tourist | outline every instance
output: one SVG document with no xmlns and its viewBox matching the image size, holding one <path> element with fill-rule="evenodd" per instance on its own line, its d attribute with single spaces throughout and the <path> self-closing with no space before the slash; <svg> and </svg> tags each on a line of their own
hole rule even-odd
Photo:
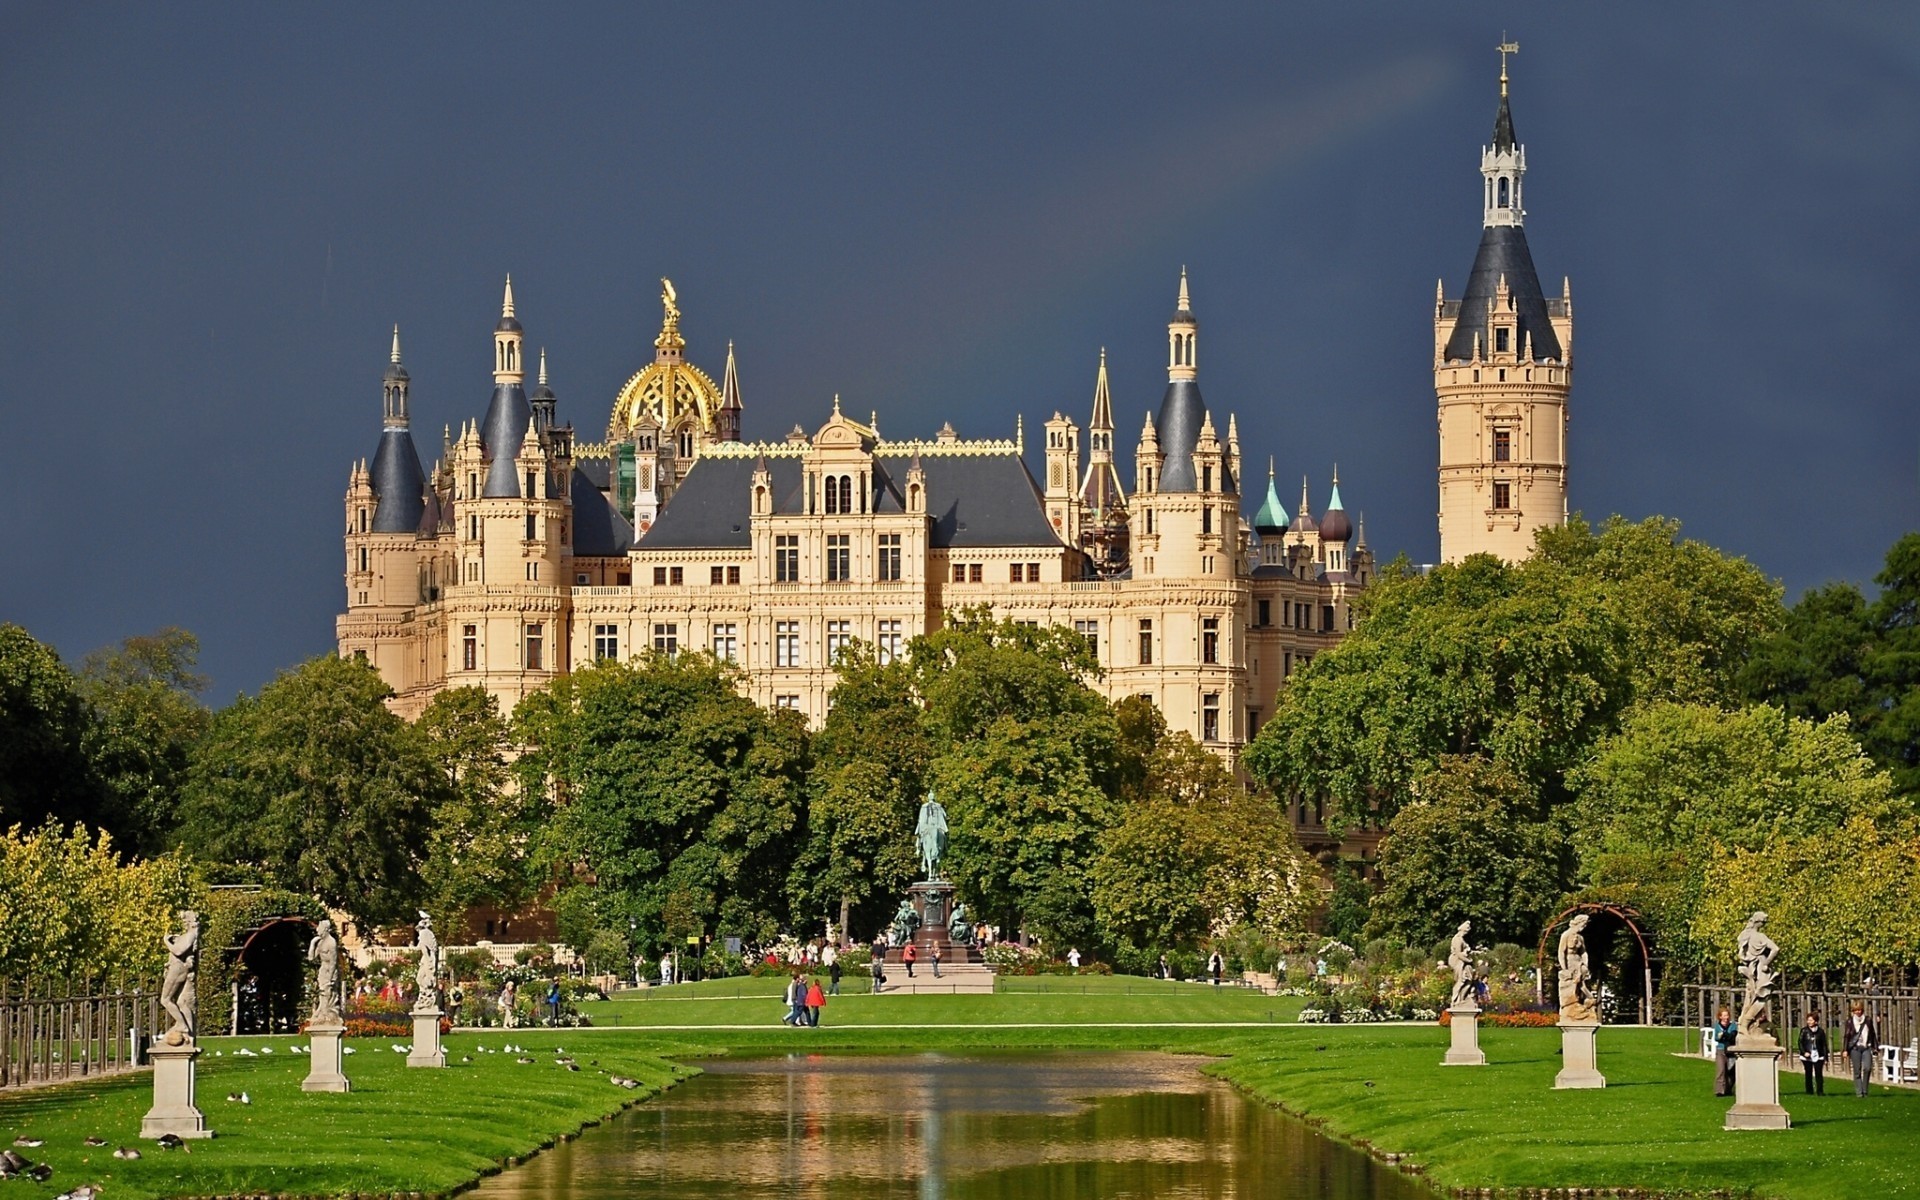
<svg viewBox="0 0 1920 1200">
<path fill-rule="evenodd" d="M 883 991 L 885 983 L 884 965 L 885 961 L 885 946 L 877 940 L 871 949 L 870 967 L 871 981 L 871 990 L 875 995 Z"/>
<path fill-rule="evenodd" d="M 1217 987 L 1221 985 L 1224 968 L 1224 962 L 1220 953 L 1216 949 L 1210 956 L 1208 964 L 1208 970 L 1213 986 Z"/>
<path fill-rule="evenodd" d="M 561 990 L 557 979 L 551 981 L 546 996 L 546 1001 L 549 1011 L 549 1024 L 557 1026 L 560 1020 L 562 1000 Z"/>
<path fill-rule="evenodd" d="M 817 978 L 809 978 L 803 996 L 806 1013 L 804 1018 L 810 1027 L 818 1027 L 821 1012 L 826 1000 Z"/>
<path fill-rule="evenodd" d="M 1824 1095 L 1824 1064 L 1829 1054 L 1829 1040 L 1825 1029 L 1821 1026 L 1817 1013 L 1808 1011 L 1798 1041 L 1798 1052 L 1802 1062 L 1805 1079 L 1805 1091 L 1809 1094 Z"/>
<path fill-rule="evenodd" d="M 916 947 L 910 939 L 903 947 L 902 962 L 905 968 L 906 974 L 909 979 L 915 978 L 914 967 L 917 957 Z"/>
<path fill-rule="evenodd" d="M 840 993 L 840 986 L 843 973 L 843 967 L 836 953 L 829 964 L 829 985 L 828 994 L 837 997 Z"/>
<path fill-rule="evenodd" d="M 1729 1053 L 1738 1033 L 1729 1008 L 1721 1007 L 1710 1030 L 1715 1048 L 1714 1096 L 1723 1097 L 1733 1094 L 1732 1068 Z"/>
<path fill-rule="evenodd" d="M 936 941 L 930 945 L 931 967 L 933 978 L 941 978 L 940 970 L 942 955 L 940 944 Z"/>
<path fill-rule="evenodd" d="M 1077 971 L 1081 963 L 1081 957 L 1077 947 L 1070 949 L 1066 959 L 1070 969 Z"/>
<path fill-rule="evenodd" d="M 1164 953 L 1159 956 L 1158 967 L 1159 977 L 1163 980 L 1170 980 L 1172 979 L 1168 956 Z"/>
<path fill-rule="evenodd" d="M 1845 1042 L 1852 1066 L 1856 1097 L 1868 1096 L 1874 1057 L 1879 1041 L 1877 1022 L 1866 1011 L 1863 1003 L 1857 1000 L 1851 1004 L 1851 1012 L 1844 1031 Z"/>
<path fill-rule="evenodd" d="M 800 973 L 796 971 L 789 978 L 784 989 L 783 998 L 787 1011 L 783 1019 L 783 1023 L 790 1026 L 798 1026 L 804 1023 L 804 1011 L 805 993 Z"/>
<path fill-rule="evenodd" d="M 662 953 L 659 966 L 661 986 L 666 986 L 672 983 L 672 965 L 671 951 Z"/>
</svg>

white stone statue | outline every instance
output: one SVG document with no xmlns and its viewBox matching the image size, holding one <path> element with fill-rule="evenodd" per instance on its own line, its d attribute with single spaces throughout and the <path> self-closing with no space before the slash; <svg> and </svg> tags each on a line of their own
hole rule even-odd
<svg viewBox="0 0 1920 1200">
<path fill-rule="evenodd" d="M 168 935 L 164 939 L 169 958 L 160 989 L 159 1003 L 172 1022 L 163 1039 L 172 1046 L 194 1041 L 197 998 L 197 962 L 200 939 L 200 915 L 194 910 L 181 910 L 178 915 L 183 927 L 181 933 Z"/>
<path fill-rule="evenodd" d="M 1559 1004 L 1562 1021 L 1596 1021 L 1599 1015 L 1592 988 L 1592 977 L 1583 932 L 1589 921 L 1587 914 L 1579 914 L 1573 918 L 1559 940 L 1557 952 Z"/>
<path fill-rule="evenodd" d="M 1762 930 L 1768 918 L 1765 912 L 1757 911 L 1752 914 L 1739 936 L 1737 944 L 1739 971 L 1745 985 L 1743 1008 L 1738 1022 L 1741 1038 L 1772 1039 L 1769 1024 L 1771 995 L 1777 976 L 1772 967 L 1780 947 Z"/>
<path fill-rule="evenodd" d="M 430 915 L 420 910 L 417 926 L 417 941 L 419 956 L 416 971 L 416 997 L 414 1008 L 415 1012 L 430 1012 L 438 1009 L 438 979 L 442 969 L 440 944 L 433 929 Z"/>
<path fill-rule="evenodd" d="M 316 999 L 312 1020 L 317 1023 L 326 1020 L 337 1020 L 339 1016 L 339 942 L 329 919 L 322 918 L 316 925 L 315 935 L 311 940 L 305 957 L 316 965 Z"/>
<path fill-rule="evenodd" d="M 1454 974 L 1454 982 L 1450 1004 L 1453 1007 L 1477 1006 L 1480 975 L 1468 937 L 1472 927 L 1471 921 L 1461 921 L 1452 940 L 1447 961 Z"/>
</svg>

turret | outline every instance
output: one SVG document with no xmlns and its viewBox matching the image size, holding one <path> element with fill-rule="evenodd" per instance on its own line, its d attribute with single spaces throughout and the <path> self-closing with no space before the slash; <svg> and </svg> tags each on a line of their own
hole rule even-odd
<svg viewBox="0 0 1920 1200">
<path fill-rule="evenodd" d="M 1057 536 L 1068 546 L 1079 547 L 1081 507 L 1076 493 L 1079 473 L 1079 431 L 1073 422 L 1056 411 L 1044 427 L 1046 440 L 1045 501 L 1049 522 Z"/>
<path fill-rule="evenodd" d="M 715 440 L 721 442 L 739 442 L 741 438 L 743 411 L 733 343 L 730 339 L 723 378 L 721 402 L 715 416 Z"/>
</svg>

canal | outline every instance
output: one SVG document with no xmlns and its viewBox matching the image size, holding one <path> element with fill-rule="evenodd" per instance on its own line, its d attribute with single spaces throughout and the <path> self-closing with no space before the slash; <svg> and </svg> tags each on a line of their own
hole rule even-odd
<svg viewBox="0 0 1920 1200">
<path fill-rule="evenodd" d="M 1200 1071 L 1203 1060 L 1162 1053 L 1014 1053 L 802 1056 L 709 1060 L 702 1075 L 483 1184 L 472 1194 L 484 1200 L 609 1200 L 632 1197 L 724 1197 L 728 1200 L 791 1197 L 1059 1200 L 1193 1197 L 1292 1200 L 1428 1200 L 1433 1193 L 1398 1172 L 1246 1097 Z"/>
</svg>

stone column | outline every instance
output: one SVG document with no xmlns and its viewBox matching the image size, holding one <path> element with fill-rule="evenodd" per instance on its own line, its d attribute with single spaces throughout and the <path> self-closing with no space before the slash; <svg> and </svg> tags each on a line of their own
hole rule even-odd
<svg viewBox="0 0 1920 1200">
<path fill-rule="evenodd" d="M 446 1055 L 442 1045 L 439 1024 L 443 1014 L 439 1007 L 428 1010 L 415 1009 L 412 1014 L 413 1024 L 413 1044 L 406 1061 L 408 1067 L 443 1068 L 446 1064 Z"/>
<path fill-rule="evenodd" d="M 201 1050 L 192 1040 L 186 1040 L 173 1045 L 164 1040 L 154 1043 L 148 1052 L 154 1068 L 154 1104 L 142 1119 L 141 1138 L 155 1139 L 171 1134 L 184 1139 L 211 1138 L 215 1132 L 207 1128 L 204 1114 L 195 1106 L 196 1059 Z"/>
<path fill-rule="evenodd" d="M 1728 1052 L 1732 1060 L 1735 1088 L 1735 1103 L 1727 1112 L 1724 1128 L 1728 1130 L 1761 1129 L 1787 1129 L 1791 1127 L 1790 1115 L 1779 1101 L 1779 1061 L 1784 1052 L 1778 1041 L 1770 1036 L 1757 1037 L 1743 1033 Z"/>
<path fill-rule="evenodd" d="M 1605 1078 L 1597 1069 L 1597 1042 L 1598 1021 L 1563 1021 L 1559 1025 L 1562 1035 L 1562 1068 L 1555 1077 L 1554 1086 L 1555 1090 L 1605 1088 Z"/>
<path fill-rule="evenodd" d="M 1485 1066 L 1488 1061 L 1478 1042 L 1478 1017 L 1481 1011 L 1476 1004 L 1454 1005 L 1448 1009 L 1450 1015 L 1451 1045 L 1441 1065 L 1446 1066 Z"/>
<path fill-rule="evenodd" d="M 350 1091 L 350 1082 L 344 1075 L 342 1067 L 342 1039 L 345 1029 L 344 1023 L 336 1017 L 330 1019 L 317 1019 L 308 1024 L 310 1072 L 302 1084 L 302 1091 L 344 1093 Z"/>
</svg>

